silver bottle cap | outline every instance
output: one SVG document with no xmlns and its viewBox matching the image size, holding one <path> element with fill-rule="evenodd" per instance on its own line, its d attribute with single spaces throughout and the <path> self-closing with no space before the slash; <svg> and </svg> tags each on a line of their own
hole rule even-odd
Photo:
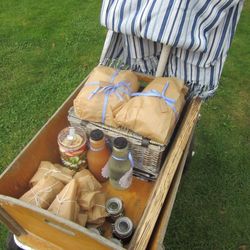
<svg viewBox="0 0 250 250">
<path fill-rule="evenodd" d="M 109 198 L 111 199 L 107 200 L 106 205 L 106 209 L 107 213 L 111 215 L 115 215 L 121 213 L 123 210 L 123 205 L 122 201 L 118 198 L 114 197 L 115 198 Z"/>
<path fill-rule="evenodd" d="M 132 234 L 133 230 L 133 222 L 127 217 L 122 217 L 118 218 L 115 222 L 114 226 L 114 230 L 120 237 L 121 235 L 121 238 L 130 236 Z"/>
</svg>

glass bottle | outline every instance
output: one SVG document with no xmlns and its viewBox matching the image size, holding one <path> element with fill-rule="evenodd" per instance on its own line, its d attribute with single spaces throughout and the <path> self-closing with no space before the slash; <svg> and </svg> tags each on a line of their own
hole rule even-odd
<svg viewBox="0 0 250 250">
<path fill-rule="evenodd" d="M 109 177 L 110 182 L 113 187 L 121 190 L 129 188 L 132 182 L 132 177 L 133 171 L 131 161 L 131 159 L 129 159 L 128 144 L 127 140 L 123 137 L 118 137 L 114 139 L 112 155 L 110 158 L 108 163 Z"/>
<path fill-rule="evenodd" d="M 101 130 L 97 129 L 92 131 L 91 131 L 90 135 L 89 148 L 87 155 L 88 168 L 96 178 L 98 181 L 103 182 L 107 180 L 107 178 L 103 177 L 102 174 L 102 169 L 104 168 L 110 157 L 110 151 L 106 144 L 104 134 Z"/>
</svg>

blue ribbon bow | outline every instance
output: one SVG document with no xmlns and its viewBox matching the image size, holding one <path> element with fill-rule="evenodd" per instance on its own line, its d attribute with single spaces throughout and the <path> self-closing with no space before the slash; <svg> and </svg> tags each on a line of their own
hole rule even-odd
<svg viewBox="0 0 250 250">
<path fill-rule="evenodd" d="M 119 71 L 115 71 L 111 78 L 111 82 L 109 85 L 105 86 L 99 86 L 92 92 L 88 98 L 89 100 L 95 96 L 96 94 L 103 93 L 104 95 L 104 101 L 102 115 L 102 123 L 105 123 L 105 119 L 106 115 L 109 96 L 114 93 L 121 102 L 123 99 L 122 95 L 120 94 L 125 94 L 129 96 L 131 96 L 131 91 L 130 84 L 124 81 L 122 81 L 116 84 L 113 84 L 115 77 L 118 75 Z M 99 80 L 98 82 L 93 82 L 85 84 L 87 85 L 100 85 L 101 83 Z"/>
<path fill-rule="evenodd" d="M 154 89 L 152 89 L 146 92 L 140 92 L 134 93 L 130 96 L 140 96 L 157 97 L 163 99 L 168 106 L 173 110 L 177 118 L 178 114 L 175 107 L 176 100 L 169 98 L 165 96 L 167 90 L 169 86 L 169 85 L 168 81 L 164 86 L 164 87 L 161 93 L 158 91 Z"/>
<path fill-rule="evenodd" d="M 111 157 L 116 160 L 119 161 L 124 161 L 129 160 L 130 162 L 131 168 L 134 168 L 135 163 L 134 165 L 134 160 L 132 156 L 131 152 L 128 152 L 128 158 L 123 158 L 117 157 L 112 154 L 112 156 Z"/>
</svg>

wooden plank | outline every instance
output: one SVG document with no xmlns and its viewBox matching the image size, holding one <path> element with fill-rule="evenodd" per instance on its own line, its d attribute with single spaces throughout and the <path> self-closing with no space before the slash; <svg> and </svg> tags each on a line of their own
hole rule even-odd
<svg viewBox="0 0 250 250">
<path fill-rule="evenodd" d="M 0 209 L 0 221 L 6 225 L 12 233 L 18 236 L 20 236 L 26 234 L 27 234 L 25 230 L 8 214 L 1 206 Z"/>
<path fill-rule="evenodd" d="M 187 157 L 190 149 L 190 146 L 195 128 L 194 128 L 191 136 L 188 142 L 188 144 L 185 150 L 180 163 L 176 172 L 169 191 L 167 195 L 166 199 L 162 208 L 153 232 L 151 236 L 149 244 L 147 248 L 147 249 L 152 250 L 161 250 L 165 249 L 163 243 L 165 236 L 167 228 L 171 214 L 176 197 L 180 182 L 186 162 Z"/>
<path fill-rule="evenodd" d="M 181 126 L 177 134 L 176 139 L 170 151 L 162 169 L 152 192 L 149 199 L 148 204 L 144 211 L 142 218 L 136 230 L 129 247 L 130 250 L 142 249 L 146 249 L 148 243 L 154 227 L 163 204 L 180 161 L 195 124 L 198 118 L 199 111 L 201 106 L 201 100 L 197 98 L 191 101 Z"/>
</svg>

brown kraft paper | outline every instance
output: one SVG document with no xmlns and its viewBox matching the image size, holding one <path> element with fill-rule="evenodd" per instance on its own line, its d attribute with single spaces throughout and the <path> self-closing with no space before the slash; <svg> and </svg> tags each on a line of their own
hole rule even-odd
<svg viewBox="0 0 250 250">
<path fill-rule="evenodd" d="M 79 213 L 77 217 L 76 223 L 77 223 L 82 226 L 85 227 L 87 221 L 87 217 L 88 217 L 86 213 Z"/>
<path fill-rule="evenodd" d="M 79 178 L 82 177 L 89 175 L 93 176 L 91 172 L 87 169 L 83 169 L 75 173 L 74 177 L 72 178 L 77 179 Z"/>
<path fill-rule="evenodd" d="M 77 184 L 75 180 L 74 179 L 68 183 L 61 192 L 57 195 L 55 199 L 48 209 L 48 210 L 57 215 L 70 220 L 72 221 L 76 221 L 79 211 L 79 206 L 77 203 Z"/>
<path fill-rule="evenodd" d="M 63 189 L 64 185 L 62 182 L 55 178 L 50 176 L 49 176 L 42 178 L 38 183 L 22 196 L 19 199 L 28 203 L 36 206 L 42 208 L 47 209 L 53 201 L 58 193 Z"/>
<path fill-rule="evenodd" d="M 115 118 L 116 123 L 121 126 L 129 129 L 143 136 L 153 140 L 160 143 L 164 144 L 168 143 L 176 124 L 178 117 L 180 114 L 185 103 L 185 96 L 188 90 L 183 81 L 173 77 L 157 77 L 144 89 L 142 93 L 145 93 L 152 90 L 156 90 L 161 94 L 167 82 L 170 83 L 164 95 L 169 98 L 176 100 L 174 106 L 176 110 L 176 114 L 173 110 L 164 100 L 165 99 L 157 97 L 141 96 L 136 96 L 130 99 L 121 109 L 117 114 Z"/>
<path fill-rule="evenodd" d="M 102 186 L 91 173 L 89 170 L 85 169 L 80 171 L 75 174 L 74 179 L 76 179 L 76 180 L 78 184 L 78 188 L 79 192 L 82 191 L 86 191 L 84 192 L 90 191 L 88 192 L 95 191 L 101 189 Z"/>
<path fill-rule="evenodd" d="M 100 190 L 101 186 L 102 185 L 98 183 L 100 182 L 96 182 L 96 179 L 94 177 L 88 176 L 84 176 L 86 177 L 82 177 L 77 179 L 78 187 L 79 192 L 83 191 L 88 192 Z"/>
<path fill-rule="evenodd" d="M 101 192 L 97 191 L 91 192 L 81 191 L 78 197 L 78 204 L 79 204 L 81 209 L 84 210 L 89 210 L 93 207 L 95 203 L 96 195 L 97 195 Z"/>
<path fill-rule="evenodd" d="M 105 222 L 105 217 L 98 219 L 93 222 L 95 223 L 87 223 L 87 228 L 98 228 L 102 226 Z"/>
<path fill-rule="evenodd" d="M 105 204 L 106 200 L 105 194 L 100 192 L 100 193 L 95 196 L 95 202 L 93 208 L 91 209 L 87 212 L 88 218 L 87 222 L 91 224 L 96 224 L 100 225 L 104 223 L 105 219 L 106 216 L 107 218 L 107 213 L 105 208 Z"/>
<path fill-rule="evenodd" d="M 115 69 L 108 67 L 103 66 L 99 66 L 94 69 L 90 75 L 88 80 L 74 101 L 74 108 L 76 115 L 80 118 L 84 120 L 95 122 L 103 122 L 103 112 L 105 100 L 105 94 L 102 90 L 92 96 L 92 93 L 99 87 L 114 86 L 123 82 L 129 85 L 129 91 L 132 93 L 138 91 L 139 87 L 137 76 L 131 71 L 127 71 L 123 70 L 119 71 Z M 124 87 L 119 87 L 116 91 L 108 95 L 107 105 L 105 119 L 104 123 L 111 126 L 115 127 L 117 126 L 114 120 L 114 118 L 119 109 L 130 99 L 129 95 L 121 91 L 128 91 L 128 88 Z"/>
<path fill-rule="evenodd" d="M 63 165 L 56 163 L 53 165 L 62 172 L 59 174 L 54 174 L 54 178 L 55 177 L 59 179 L 63 182 L 67 184 L 72 179 L 76 172 L 75 170 L 72 170 L 68 168 L 63 166 Z"/>
<path fill-rule="evenodd" d="M 72 177 L 73 176 L 75 172 L 64 167 L 59 164 L 52 164 L 51 162 L 47 161 L 41 161 L 41 162 L 37 171 L 30 181 L 30 185 L 33 186 L 40 180 L 44 177 L 48 176 L 52 176 L 56 178 L 66 184 L 71 181 Z"/>
</svg>

